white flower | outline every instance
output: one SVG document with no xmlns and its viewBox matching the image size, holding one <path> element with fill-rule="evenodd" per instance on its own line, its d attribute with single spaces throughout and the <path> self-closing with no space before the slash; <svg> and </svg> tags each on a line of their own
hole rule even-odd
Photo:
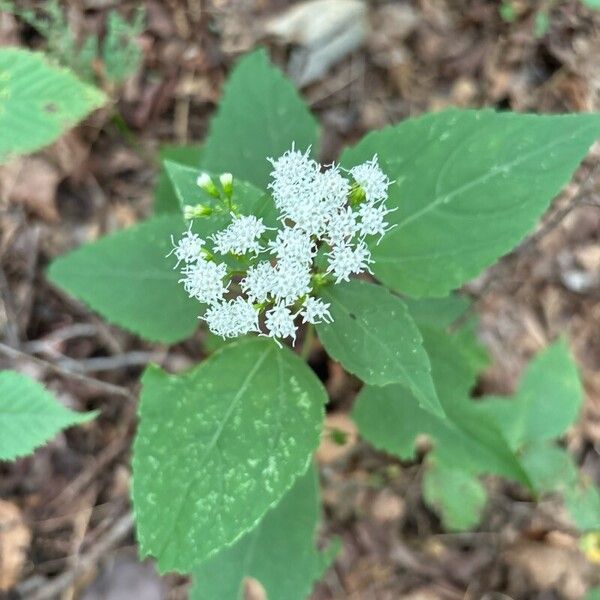
<svg viewBox="0 0 600 600">
<path fill-rule="evenodd" d="M 217 188 L 209 174 L 203 171 L 198 177 L 196 181 L 196 184 L 210 195 L 216 198 L 219 198 L 219 192 Z"/>
<path fill-rule="evenodd" d="M 333 320 L 329 312 L 329 308 L 330 304 L 325 302 L 320 299 L 311 296 L 307 296 L 303 306 L 303 310 L 299 313 L 303 316 L 303 322 L 306 323 L 316 324 L 322 322 L 332 322 Z"/>
<path fill-rule="evenodd" d="M 272 286 L 272 294 L 275 299 L 285 302 L 286 304 L 290 304 L 311 291 L 311 271 L 309 266 L 290 259 L 281 259 L 278 263 L 275 269 Z"/>
<path fill-rule="evenodd" d="M 332 215 L 328 224 L 327 234 L 327 238 L 331 246 L 344 245 L 352 239 L 360 229 L 357 223 L 357 217 L 353 210 L 348 206 L 337 211 Z"/>
<path fill-rule="evenodd" d="M 359 226 L 361 235 L 380 235 L 380 240 L 389 229 L 388 224 L 384 219 L 386 215 L 392 211 L 386 209 L 385 205 L 382 204 L 378 205 L 372 202 L 365 202 L 360 205 L 358 212 L 361 219 L 361 221 Z"/>
<path fill-rule="evenodd" d="M 388 188 L 391 182 L 385 173 L 379 168 L 377 154 L 371 160 L 354 167 L 350 171 L 351 175 L 364 191 L 366 196 L 367 201 L 372 202 L 379 201 L 387 199 L 388 193 Z"/>
<path fill-rule="evenodd" d="M 282 304 L 276 304 L 273 308 L 266 312 L 265 324 L 268 330 L 268 336 L 276 338 L 284 338 L 291 337 L 295 342 L 296 329 L 294 321 L 296 315 L 292 314 L 291 310 Z"/>
<path fill-rule="evenodd" d="M 271 293 L 273 288 L 275 277 L 274 269 L 270 263 L 265 261 L 249 268 L 245 277 L 240 283 L 242 291 L 247 295 L 250 300 L 257 302 L 264 302 Z"/>
<path fill-rule="evenodd" d="M 201 250 L 205 242 L 196 234 L 191 231 L 191 222 L 188 229 L 177 243 L 174 242 L 173 236 L 171 236 L 171 243 L 173 244 L 173 248 L 166 257 L 173 255 L 174 254 L 178 261 L 174 268 L 177 268 L 181 262 L 189 263 L 201 258 Z"/>
<path fill-rule="evenodd" d="M 180 280 L 189 296 L 195 298 L 204 303 L 211 304 L 220 301 L 227 290 L 228 285 L 223 285 L 223 279 L 226 275 L 228 267 L 224 264 L 219 264 L 202 259 L 194 263 L 186 265 L 181 272 L 184 277 Z"/>
<path fill-rule="evenodd" d="M 329 212 L 339 209 L 345 204 L 350 191 L 351 186 L 347 179 L 342 176 L 338 166 L 332 164 L 331 168 L 319 174 L 317 181 L 321 198 L 326 204 Z"/>
<path fill-rule="evenodd" d="M 330 258 L 328 272 L 333 274 L 336 278 L 336 283 L 343 281 L 348 281 L 351 274 L 358 274 L 366 270 L 370 272 L 369 265 L 372 261 L 370 252 L 365 243 L 361 241 L 357 244 L 355 248 L 349 245 L 335 246 L 327 256 Z"/>
<path fill-rule="evenodd" d="M 283 227 L 278 233 L 276 239 L 270 242 L 268 246 L 276 257 L 281 260 L 285 260 L 294 261 L 302 265 L 310 264 L 316 252 L 316 247 L 310 235 L 301 229 L 294 227 Z"/>
<path fill-rule="evenodd" d="M 203 318 L 206 322 L 211 332 L 224 338 L 233 337 L 259 331 L 258 322 L 258 313 L 250 301 L 239 297 L 232 300 L 219 303 L 208 308 Z"/>
<path fill-rule="evenodd" d="M 273 168 L 271 175 L 272 180 L 269 187 L 272 191 L 276 207 L 282 212 L 286 211 L 289 205 L 297 202 L 313 187 L 315 179 L 319 173 L 319 164 L 309 158 L 310 148 L 303 154 L 293 147 L 277 159 L 269 158 Z"/>
<path fill-rule="evenodd" d="M 261 250 L 258 239 L 266 231 L 266 227 L 263 223 L 262 218 L 258 218 L 252 215 L 246 216 L 235 216 L 234 214 L 232 223 L 223 230 L 214 234 L 211 238 L 214 244 L 214 249 L 218 252 L 222 254 L 232 253 L 238 255 L 242 255 L 248 252 L 259 253 Z"/>
</svg>

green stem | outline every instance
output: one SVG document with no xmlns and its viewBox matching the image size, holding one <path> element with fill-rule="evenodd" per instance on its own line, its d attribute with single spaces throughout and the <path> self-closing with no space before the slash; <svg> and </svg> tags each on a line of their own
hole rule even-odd
<svg viewBox="0 0 600 600">
<path fill-rule="evenodd" d="M 307 361 L 310 355 L 312 348 L 314 344 L 315 336 L 315 329 L 313 324 L 308 323 L 305 329 L 305 334 L 301 351 L 300 355 L 303 360 Z"/>
</svg>

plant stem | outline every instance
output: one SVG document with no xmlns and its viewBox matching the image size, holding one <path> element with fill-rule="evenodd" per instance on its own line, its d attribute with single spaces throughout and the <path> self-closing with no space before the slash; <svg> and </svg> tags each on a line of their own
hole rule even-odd
<svg viewBox="0 0 600 600">
<path fill-rule="evenodd" d="M 305 334 L 301 351 L 300 355 L 303 360 L 307 361 L 310 355 L 315 338 L 315 329 L 313 324 L 308 323 L 305 330 Z"/>
</svg>

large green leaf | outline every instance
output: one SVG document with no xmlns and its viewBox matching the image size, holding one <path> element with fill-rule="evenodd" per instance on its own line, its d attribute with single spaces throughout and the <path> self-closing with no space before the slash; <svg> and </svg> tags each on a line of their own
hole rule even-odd
<svg viewBox="0 0 600 600">
<path fill-rule="evenodd" d="M 332 322 L 316 325 L 319 337 L 328 353 L 349 371 L 355 374 L 367 383 L 380 386 L 395 383 L 403 383 L 414 393 L 422 407 L 437 414 L 443 414 L 432 380 L 429 359 L 422 345 L 421 334 L 411 318 L 402 300 L 382 286 L 358 280 L 353 280 L 346 283 L 322 288 L 318 294 L 329 303 Z"/>
<path fill-rule="evenodd" d="M 164 165 L 165 160 L 196 168 L 196 173 L 199 174 L 199 167 L 203 153 L 203 148 L 199 145 L 195 144 L 193 145 L 166 145 L 160 148 L 159 153 L 159 157 L 162 165 L 157 179 L 154 194 L 154 208 L 155 214 L 174 213 L 180 212 L 181 208 L 180 203 L 172 183 L 168 175 Z"/>
<path fill-rule="evenodd" d="M 236 176 L 265 190 L 271 166 L 267 158 L 280 156 L 295 143 L 296 148 L 303 150 L 312 145 L 314 154 L 317 150 L 317 124 L 293 86 L 269 61 L 266 52 L 260 49 L 242 58 L 232 72 L 225 86 L 217 115 L 212 120 L 208 136 L 204 145 L 203 167 L 214 172 L 231 172 Z"/>
<path fill-rule="evenodd" d="M 14 371 L 7 370 L 0 372 L 0 460 L 10 460 L 31 453 L 38 447 L 52 438 L 62 429 L 91 420 L 98 413 L 76 413 L 63 406 L 39 383 Z"/>
<path fill-rule="evenodd" d="M 267 513 L 256 527 L 241 538 L 233 545 L 204 562 L 194 570 L 195 583 L 190 595 L 191 600 L 243 600 L 243 578 L 251 577 L 259 581 L 267 593 L 267 597 L 279 600 L 306 600 L 315 580 L 319 579 L 330 562 L 331 552 L 323 554 L 315 549 L 315 531 L 319 521 L 320 505 L 318 493 L 318 480 L 315 468 L 310 468 L 307 473 L 299 478 L 278 504 Z"/>
<path fill-rule="evenodd" d="M 279 348 L 270 340 L 256 338 L 229 345 L 186 374 L 173 377 L 156 368 L 149 368 L 143 378 L 139 431 L 134 446 L 134 469 L 133 496 L 141 553 L 156 556 L 160 570 L 188 571 L 217 551 L 233 543 L 244 533 L 254 527 L 267 510 L 278 502 L 300 474 L 304 473 L 319 440 L 326 398 L 322 385 L 300 358 L 289 350 Z"/>
<path fill-rule="evenodd" d="M 534 226 L 553 198 L 569 180 L 577 166 L 600 134 L 600 116 L 591 114 L 545 116 L 454 109 L 413 119 L 369 134 L 356 146 L 345 151 L 342 157 L 342 166 L 351 167 L 378 154 L 383 168 L 394 183 L 390 188 L 389 207 L 398 209 L 388 217 L 396 226 L 387 233 L 379 244 L 372 247 L 375 275 L 388 285 L 411 296 L 443 296 L 477 274 L 515 246 Z"/>
<path fill-rule="evenodd" d="M 186 227 L 181 216 L 163 216 L 154 218 L 131 228 L 106 236 L 95 242 L 86 245 L 54 261 L 48 272 L 48 279 L 75 297 L 83 301 L 110 321 L 149 340 L 170 343 L 181 340 L 191 335 L 197 327 L 201 305 L 195 300 L 190 299 L 178 282 L 179 272 L 173 269 L 175 261 L 166 257 L 171 247 L 170 236 L 178 237 Z"/>
<path fill-rule="evenodd" d="M 43 54 L 17 48 L 0 48 L 0 164 L 4 163 L 10 156 L 31 152 L 51 143 L 88 114 L 106 102 L 106 96 L 96 88 L 83 83 L 68 70 L 49 63 Z"/>
</svg>

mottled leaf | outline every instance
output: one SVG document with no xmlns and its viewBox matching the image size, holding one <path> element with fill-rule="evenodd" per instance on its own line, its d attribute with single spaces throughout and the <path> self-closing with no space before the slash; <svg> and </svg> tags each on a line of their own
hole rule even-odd
<svg viewBox="0 0 600 600">
<path fill-rule="evenodd" d="M 315 468 L 309 468 L 306 474 L 300 477 L 277 505 L 266 513 L 258 525 L 242 537 L 232 546 L 223 550 L 203 563 L 194 570 L 194 585 L 190 596 L 191 600 L 243 600 L 243 582 L 245 577 L 251 577 L 259 581 L 267 593 L 267 597 L 279 600 L 306 600 L 315 581 L 320 578 L 332 558 L 332 552 L 320 553 L 315 549 L 315 537 L 320 511 L 317 474 Z"/>
<path fill-rule="evenodd" d="M 194 369 L 182 375 L 172 376 L 154 367 L 147 370 L 143 378 L 139 431 L 134 446 L 134 473 L 133 496 L 141 554 L 156 556 L 161 571 L 174 570 L 186 572 L 219 550 L 230 545 L 255 526 L 267 510 L 279 501 L 299 475 L 305 472 L 320 435 L 326 394 L 318 379 L 297 355 L 286 349 L 280 349 L 270 340 L 254 338 L 225 347 Z"/>
</svg>

